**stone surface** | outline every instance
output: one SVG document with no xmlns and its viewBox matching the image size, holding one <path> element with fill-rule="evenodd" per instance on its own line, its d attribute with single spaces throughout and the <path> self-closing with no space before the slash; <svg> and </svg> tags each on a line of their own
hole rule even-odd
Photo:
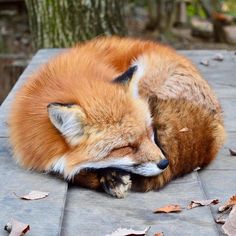
<svg viewBox="0 0 236 236">
<path fill-rule="evenodd" d="M 120 227 L 132 228 L 142 230 L 151 225 L 151 228 L 148 235 L 152 235 L 156 232 L 162 231 L 167 235 L 173 235 L 177 236 L 188 235 L 218 235 L 215 225 L 208 207 L 197 208 L 193 210 L 184 209 L 181 213 L 161 214 L 153 214 L 153 210 L 167 204 L 174 203 L 186 207 L 191 200 L 196 199 L 203 199 L 204 197 L 197 181 L 189 183 L 173 183 L 158 192 L 138 193 L 131 193 L 124 199 L 115 199 L 104 194 L 74 187 L 71 187 L 68 192 L 67 202 L 64 219 L 62 232 L 62 236 L 75 235 L 85 236 L 90 235 L 103 236 L 111 233 Z"/>
<path fill-rule="evenodd" d="M 52 236 L 59 235 L 60 231 L 64 208 L 67 190 L 67 185 L 64 181 L 49 175 L 27 171 L 17 165 L 13 159 L 8 142 L 7 138 L 0 138 L 0 192 L 0 235 L 5 235 L 3 228 L 6 223 L 12 218 L 19 220 L 30 225 L 31 231 L 26 235 L 39 236 L 43 235 Z M 47 198 L 32 201 L 22 200 L 15 196 L 14 192 L 19 195 L 28 193 L 32 190 L 36 190 L 45 192 L 49 192 L 49 196 Z"/>
</svg>

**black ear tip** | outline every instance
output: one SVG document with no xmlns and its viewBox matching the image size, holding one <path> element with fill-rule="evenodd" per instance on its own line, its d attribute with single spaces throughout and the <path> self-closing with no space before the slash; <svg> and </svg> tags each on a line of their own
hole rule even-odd
<svg viewBox="0 0 236 236">
<path fill-rule="evenodd" d="M 130 82 L 132 78 L 134 73 L 135 73 L 138 68 L 138 66 L 136 65 L 129 68 L 129 69 L 115 79 L 114 78 L 113 82 L 118 83 L 122 83 L 124 84 Z"/>
</svg>

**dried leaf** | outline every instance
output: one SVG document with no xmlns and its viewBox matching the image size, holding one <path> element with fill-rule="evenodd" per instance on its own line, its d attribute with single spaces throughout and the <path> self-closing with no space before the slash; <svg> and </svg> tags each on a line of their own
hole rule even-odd
<svg viewBox="0 0 236 236">
<path fill-rule="evenodd" d="M 224 205 L 220 206 L 218 210 L 221 212 L 222 212 L 230 208 L 235 205 L 236 205 L 236 195 L 235 195 L 231 196 L 231 197 Z"/>
<path fill-rule="evenodd" d="M 236 151 L 235 151 L 231 149 L 229 149 L 230 155 L 232 156 L 236 156 Z"/>
<path fill-rule="evenodd" d="M 223 218 L 222 216 L 216 219 L 215 220 L 216 223 L 220 224 L 224 224 L 226 222 L 226 218 L 225 217 Z"/>
<path fill-rule="evenodd" d="M 157 234 L 156 232 L 154 236 L 164 236 L 163 232 L 158 232 Z"/>
<path fill-rule="evenodd" d="M 120 228 L 116 230 L 116 231 L 111 234 L 105 236 L 132 236 L 130 235 L 137 236 L 145 236 L 148 231 L 149 231 L 150 227 L 146 228 L 145 230 L 141 231 L 137 231 L 132 229 Z"/>
<path fill-rule="evenodd" d="M 228 218 L 225 223 L 222 227 L 223 230 L 225 234 L 227 234 L 229 236 L 235 236 L 236 234 L 236 205 L 234 205 L 230 213 Z"/>
<path fill-rule="evenodd" d="M 42 199 L 48 196 L 50 194 L 47 192 L 35 191 L 31 191 L 30 193 L 26 195 L 20 196 L 15 193 L 14 194 L 18 197 L 24 200 L 35 200 Z"/>
<path fill-rule="evenodd" d="M 201 64 L 205 66 L 209 66 L 209 60 L 208 59 L 204 59 L 200 61 L 200 65 Z"/>
<path fill-rule="evenodd" d="M 193 170 L 194 171 L 202 170 L 201 169 L 201 167 L 198 167 Z"/>
<path fill-rule="evenodd" d="M 208 200 L 192 200 L 187 208 L 187 209 L 191 209 L 197 207 L 203 206 L 207 206 L 211 204 L 215 204 L 214 205 L 219 203 L 219 200 L 217 199 L 212 199 Z"/>
<path fill-rule="evenodd" d="M 181 212 L 182 210 L 181 206 L 176 204 L 169 204 L 171 205 L 167 205 L 162 207 L 155 210 L 154 209 L 154 213 L 168 213 L 177 212 Z"/>
<path fill-rule="evenodd" d="M 12 219 L 10 222 L 5 225 L 4 229 L 10 233 L 9 236 L 21 236 L 25 234 L 30 230 L 30 226 L 27 224 L 20 222 L 16 220 Z"/>
<path fill-rule="evenodd" d="M 213 60 L 219 61 L 223 61 L 224 59 L 223 55 L 221 53 L 217 53 L 213 58 Z"/>
<path fill-rule="evenodd" d="M 181 132 L 186 132 L 190 130 L 186 127 L 183 128 L 178 131 Z"/>
</svg>

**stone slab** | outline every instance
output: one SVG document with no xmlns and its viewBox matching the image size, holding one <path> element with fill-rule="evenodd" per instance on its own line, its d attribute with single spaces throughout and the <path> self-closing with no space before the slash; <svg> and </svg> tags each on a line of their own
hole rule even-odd
<svg viewBox="0 0 236 236">
<path fill-rule="evenodd" d="M 12 218 L 14 218 L 30 225 L 31 229 L 27 235 L 38 236 L 46 235 L 49 236 L 53 236 L 60 235 L 61 226 L 67 190 L 67 185 L 64 181 L 49 175 L 27 171 L 17 165 L 13 159 L 8 142 L 7 138 L 0 138 L 0 192 L 0 235 L 7 235 L 3 229 L 4 225 Z M 35 190 L 49 192 L 49 196 L 47 198 L 39 200 L 31 201 L 22 200 L 15 196 L 14 192 L 19 195 L 26 194 L 32 190 Z"/>
<path fill-rule="evenodd" d="M 157 192 L 139 193 L 131 193 L 124 199 L 118 199 L 112 198 L 107 195 L 80 188 L 73 187 L 69 188 L 68 193 L 67 202 L 62 230 L 62 236 L 73 235 L 87 236 L 91 235 L 102 236 L 109 234 L 120 227 L 132 228 L 142 230 L 151 225 L 151 228 L 148 235 L 154 235 L 154 233 L 162 231 L 166 236 L 170 235 L 181 236 L 186 235 L 197 236 L 202 235 L 210 236 L 218 235 L 211 213 L 208 207 L 194 209 L 190 211 L 185 209 L 181 213 L 161 214 L 153 214 L 153 210 L 167 204 L 173 203 L 180 204 L 184 207 L 193 199 L 203 199 L 204 197 L 198 182 L 190 183 L 174 183 L 170 184 L 163 189 Z"/>
<path fill-rule="evenodd" d="M 236 194 L 235 189 L 236 191 L 236 177 L 235 170 L 204 170 L 199 173 L 199 174 L 206 196 L 208 199 L 217 198 L 220 200 L 220 204 L 213 206 L 211 206 L 211 210 L 214 218 L 215 219 L 219 218 L 218 207 L 225 202 L 232 196 Z M 218 229 L 220 233 L 220 235 L 224 235 L 221 228 L 222 225 L 218 224 L 215 225 Z"/>
<path fill-rule="evenodd" d="M 236 132 L 229 132 L 227 135 L 227 139 L 225 144 L 223 148 L 219 151 L 219 153 L 216 158 L 206 169 L 219 170 L 236 170 L 236 157 L 230 155 L 229 149 L 235 150 L 236 152 Z"/>
</svg>

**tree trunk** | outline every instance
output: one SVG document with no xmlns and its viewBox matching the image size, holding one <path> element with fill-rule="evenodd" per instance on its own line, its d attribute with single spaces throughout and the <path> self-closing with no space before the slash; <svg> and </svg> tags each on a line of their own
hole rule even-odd
<svg viewBox="0 0 236 236">
<path fill-rule="evenodd" d="M 220 1 L 218 0 L 200 0 L 202 6 L 208 17 L 212 19 L 211 20 L 213 25 L 213 33 L 215 42 L 220 42 L 225 43 L 229 42 L 229 39 L 227 34 L 225 30 L 224 29 L 223 24 L 217 17 L 217 13 L 221 12 L 220 11 Z"/>
<path fill-rule="evenodd" d="M 121 35 L 125 34 L 124 15 L 123 16 L 124 8 L 124 1 L 116 0 L 62 0 L 64 1 L 58 0 L 26 0 L 26 3 L 28 11 L 30 24 L 33 37 L 33 42 L 36 49 L 42 48 L 59 47 L 69 47 L 73 45 L 77 42 L 87 40 L 99 35 L 107 35 L 116 34 Z"/>
</svg>

